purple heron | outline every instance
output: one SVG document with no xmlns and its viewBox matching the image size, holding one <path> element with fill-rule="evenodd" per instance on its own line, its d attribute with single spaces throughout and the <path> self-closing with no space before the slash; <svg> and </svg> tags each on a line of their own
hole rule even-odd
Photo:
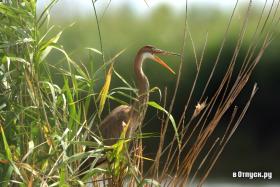
<svg viewBox="0 0 280 187">
<path fill-rule="evenodd" d="M 105 146 L 110 146 L 116 143 L 120 137 L 122 132 L 123 132 L 124 124 L 128 125 L 126 133 L 126 138 L 132 138 L 135 132 L 142 123 L 144 119 L 148 105 L 149 95 L 149 82 L 147 77 L 144 73 L 142 67 L 145 60 L 149 59 L 158 63 L 167 69 L 172 73 L 175 74 L 173 70 L 162 60 L 155 55 L 179 55 L 179 54 L 162 50 L 149 45 L 140 48 L 135 58 L 134 65 L 134 71 L 136 79 L 136 84 L 138 91 L 138 96 L 136 101 L 131 105 L 122 105 L 112 110 L 110 114 L 106 116 L 104 120 L 100 123 L 99 128 L 100 134 L 104 141 L 103 142 Z M 88 158 L 82 165 L 81 167 L 84 172 L 87 167 L 88 168 L 95 158 Z M 103 164 L 106 160 L 106 158 L 100 158 L 95 165 L 95 168 Z M 87 151 L 91 150 L 91 148 L 86 148 Z"/>
</svg>

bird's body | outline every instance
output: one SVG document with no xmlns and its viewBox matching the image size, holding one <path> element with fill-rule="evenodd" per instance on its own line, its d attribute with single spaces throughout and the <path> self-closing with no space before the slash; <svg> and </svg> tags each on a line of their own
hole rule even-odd
<svg viewBox="0 0 280 187">
<path fill-rule="evenodd" d="M 103 120 L 99 126 L 99 130 L 104 141 L 103 143 L 108 146 L 112 145 L 117 142 L 123 131 L 123 124 L 129 124 L 126 138 L 131 138 L 135 132 L 142 123 L 144 119 L 148 105 L 149 95 L 149 82 L 147 77 L 144 73 L 142 68 L 143 64 L 146 59 L 150 59 L 158 62 L 174 73 L 166 64 L 157 57 L 154 56 L 154 53 L 174 54 L 169 52 L 163 51 L 155 48 L 151 46 L 143 46 L 138 52 L 135 58 L 134 65 L 134 71 L 136 83 L 138 90 L 138 95 L 136 100 L 131 106 L 125 105 L 121 105 L 116 108 Z"/>
<path fill-rule="evenodd" d="M 121 105 L 111 111 L 111 112 L 101 123 L 99 127 L 101 135 L 104 141 L 103 140 L 104 145 L 108 145 L 106 146 L 113 145 L 119 139 L 120 135 L 120 134 L 123 130 L 123 123 L 127 124 L 130 118 L 131 111 L 132 107 L 130 106 L 125 105 Z M 114 130 L 112 130 L 112 124 L 116 124 L 116 126 Z"/>
<path fill-rule="evenodd" d="M 126 138 L 132 138 L 134 134 L 143 121 L 147 110 L 149 97 L 149 83 L 148 79 L 144 73 L 142 69 L 143 63 L 146 59 L 150 59 L 159 63 L 173 73 L 174 73 L 172 69 L 159 58 L 153 54 L 177 55 L 177 54 L 161 50 L 151 46 L 143 46 L 138 52 L 135 58 L 134 65 L 134 71 L 136 79 L 136 85 L 138 89 L 138 95 L 136 101 L 130 106 L 126 105 L 122 105 L 112 110 L 110 114 L 100 123 L 98 132 L 100 132 L 100 136 L 102 137 L 104 145 L 110 146 L 116 143 L 119 139 L 124 128 L 124 124 L 128 126 L 126 134 Z M 105 161 L 107 158 L 103 158 L 98 161 L 96 165 Z M 93 161 L 91 158 L 86 161 L 86 165 Z M 87 150 L 91 150 L 88 147 Z"/>
</svg>

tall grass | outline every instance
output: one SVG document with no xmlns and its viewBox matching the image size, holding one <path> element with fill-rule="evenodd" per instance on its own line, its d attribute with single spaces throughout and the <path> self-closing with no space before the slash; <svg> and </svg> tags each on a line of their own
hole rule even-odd
<svg viewBox="0 0 280 187">
<path fill-rule="evenodd" d="M 57 43 L 63 31 L 53 34 L 54 26 L 48 28 L 44 28 L 48 21 L 49 17 L 49 9 L 57 2 L 52 0 L 42 13 L 38 15 L 36 9 L 36 1 L 7 1 L 0 4 L 1 22 L 4 26 L 1 29 L 1 122 L 1 161 L 0 176 L 1 186 L 8 186 L 12 184 L 28 185 L 37 184 L 56 184 L 60 186 L 77 182 L 76 176 L 80 158 L 83 157 L 78 153 L 82 152 L 82 141 L 85 140 L 81 133 L 84 126 L 89 126 L 88 111 L 91 98 L 97 94 L 93 93 L 94 76 L 94 72 L 89 72 L 82 64 L 78 64 L 72 60 L 58 43 Z M 53 49 L 63 54 L 68 66 L 64 69 L 52 66 L 44 61 Z M 58 85 L 52 74 L 54 70 L 63 81 L 63 85 Z"/>
<path fill-rule="evenodd" d="M 165 98 L 163 103 L 149 102 L 150 107 L 154 107 L 163 113 L 161 122 L 161 128 L 158 148 L 155 158 L 148 158 L 143 155 L 142 138 L 150 138 L 154 134 L 138 134 L 134 140 L 126 140 L 124 136 L 114 146 L 104 146 L 102 138 L 93 133 L 92 129 L 102 120 L 101 115 L 108 99 L 122 103 L 126 103 L 114 96 L 115 91 L 133 100 L 137 92 L 124 78 L 113 69 L 113 62 L 124 50 L 115 55 L 112 59 L 106 60 L 103 46 L 101 52 L 93 48 L 88 49 L 93 55 L 101 55 L 104 63 L 95 70 L 73 60 L 58 42 L 64 30 L 56 32 L 55 26 L 49 26 L 50 10 L 57 1 L 53 0 L 40 14 L 36 11 L 36 0 L 8 0 L 0 3 L 0 17 L 1 21 L 0 36 L 0 55 L 1 59 L 0 72 L 0 140 L 0 186 L 82 186 L 89 182 L 97 186 L 104 183 L 110 186 L 120 186 L 126 184 L 130 186 L 182 186 L 195 183 L 199 186 L 203 184 L 223 150 L 243 118 L 257 90 L 257 84 L 252 88 L 252 92 L 248 96 L 248 102 L 239 108 L 233 104 L 246 85 L 252 73 L 274 36 L 274 29 L 279 23 L 279 2 L 274 1 L 271 5 L 265 4 L 259 16 L 259 20 L 254 33 L 246 33 L 253 5 L 250 0 L 240 26 L 240 30 L 232 56 L 228 62 L 220 62 L 220 58 L 231 31 L 231 25 L 236 13 L 237 2 L 231 16 L 215 61 L 203 90 L 196 106 L 191 106 L 194 91 L 199 82 L 208 43 L 208 35 L 205 36 L 204 48 L 199 52 L 192 37 L 186 5 L 185 27 L 181 52 L 181 61 L 171 104 L 167 106 Z M 195 58 L 196 72 L 192 88 L 188 93 L 184 109 L 180 119 L 175 120 L 172 115 L 178 89 L 181 81 L 186 42 L 191 42 Z M 46 58 L 51 55 L 51 51 L 56 51 L 62 54 L 66 65 L 60 66 L 47 62 Z M 227 112 L 232 114 L 223 134 L 219 135 L 213 134 Z M 213 82 L 213 77 L 217 74 L 216 69 L 219 63 L 227 63 L 227 68 L 220 82 Z M 245 35 L 249 35 L 250 41 L 246 55 L 241 61 L 237 61 L 240 50 L 243 45 Z M 86 157 L 96 158 L 88 170 L 80 174 L 79 169 Z M 111 161 L 110 167 L 105 168 L 97 168 L 93 166 L 102 156 Z M 110 89 L 112 74 L 122 80 L 124 87 Z M 95 91 L 94 86 L 97 80 L 105 78 L 104 84 L 101 90 Z M 165 138 L 170 124 L 174 131 L 174 136 L 171 142 Z M 213 95 L 207 96 L 207 90 L 211 84 L 219 85 Z M 148 171 L 143 171 L 144 160 L 148 160 L 153 163 Z M 133 143 L 134 147 L 132 152 L 128 154 L 127 145 Z M 86 151 L 85 147 L 94 147 L 92 151 Z M 103 30 L 99 30 L 100 42 L 102 47 L 101 35 Z M 93 6 L 96 18 L 98 20 L 95 6 Z M 92 137 L 94 141 L 88 141 L 88 137 Z M 163 96 L 166 98 L 166 89 Z M 57 79 L 63 80 L 61 84 Z"/>
</svg>

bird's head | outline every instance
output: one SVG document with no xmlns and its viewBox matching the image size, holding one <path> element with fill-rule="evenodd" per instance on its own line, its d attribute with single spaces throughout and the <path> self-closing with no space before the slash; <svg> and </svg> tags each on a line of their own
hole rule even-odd
<svg viewBox="0 0 280 187">
<path fill-rule="evenodd" d="M 143 47 L 138 51 L 142 54 L 142 55 L 144 59 L 150 59 L 158 63 L 167 69 L 174 74 L 176 73 L 162 60 L 157 56 L 155 55 L 173 55 L 180 56 L 180 54 L 172 52 L 162 50 L 157 48 L 153 46 L 148 45 Z"/>
</svg>

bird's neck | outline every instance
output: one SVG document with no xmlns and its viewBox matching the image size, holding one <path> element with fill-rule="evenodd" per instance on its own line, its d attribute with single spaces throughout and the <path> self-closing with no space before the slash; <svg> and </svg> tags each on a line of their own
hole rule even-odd
<svg viewBox="0 0 280 187">
<path fill-rule="evenodd" d="M 134 71 L 136 76 L 136 82 L 138 90 L 138 97 L 140 103 L 141 101 L 143 105 L 145 103 L 148 102 L 143 100 L 146 99 L 149 97 L 149 83 L 148 79 L 144 73 L 142 69 L 143 62 L 148 58 L 149 53 L 138 53 L 135 59 L 134 67 Z"/>
<path fill-rule="evenodd" d="M 148 100 L 149 100 L 149 83 L 148 79 L 144 73 L 142 69 L 142 66 L 145 59 L 148 58 L 148 55 L 144 53 L 138 52 L 135 59 L 134 66 L 134 70 L 136 78 L 136 83 L 138 90 L 138 96 L 136 101 L 134 102 L 132 107 L 133 109 L 131 113 L 131 123 L 131 127 L 129 131 L 129 137 L 133 136 L 132 135 L 136 130 L 142 123 L 144 119 L 146 113 Z"/>
</svg>

